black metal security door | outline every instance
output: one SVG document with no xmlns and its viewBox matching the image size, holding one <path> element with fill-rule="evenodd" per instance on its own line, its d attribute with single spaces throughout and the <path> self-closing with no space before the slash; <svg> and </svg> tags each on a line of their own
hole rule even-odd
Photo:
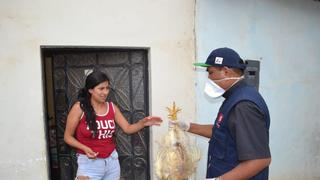
<svg viewBox="0 0 320 180">
<path fill-rule="evenodd" d="M 99 48 L 74 48 L 42 47 L 43 65 L 44 66 L 47 113 L 47 119 L 46 119 L 48 139 L 48 145 L 50 161 L 50 177 L 54 180 L 69 180 L 74 179 L 77 167 L 75 151 L 64 143 L 63 137 L 68 111 L 76 100 L 78 90 L 84 86 L 84 82 L 86 75 L 92 71 L 97 66 L 110 77 L 111 90 L 108 99 L 114 102 L 120 109 L 129 122 L 133 123 L 142 118 L 148 115 L 148 49 L 121 49 Z M 117 148 L 119 155 L 119 159 L 121 166 L 121 179 L 130 180 L 139 180 L 150 179 L 149 163 L 149 130 L 147 127 L 138 133 L 131 135 L 127 135 L 117 126 L 116 135 Z"/>
</svg>

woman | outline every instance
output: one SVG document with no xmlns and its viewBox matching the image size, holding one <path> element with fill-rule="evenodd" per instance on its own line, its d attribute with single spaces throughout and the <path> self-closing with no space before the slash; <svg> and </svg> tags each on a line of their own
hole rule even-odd
<svg viewBox="0 0 320 180">
<path fill-rule="evenodd" d="M 96 179 L 113 180 L 120 179 L 120 167 L 118 159 L 118 155 L 115 148 L 115 144 L 112 138 L 115 131 L 115 123 L 117 123 L 124 132 L 128 134 L 135 133 L 147 126 L 158 125 L 162 122 L 161 118 L 152 116 L 144 118 L 133 124 L 129 124 L 117 106 L 110 102 L 106 102 L 106 99 L 109 93 L 109 79 L 105 74 L 99 71 L 94 71 L 86 78 L 85 87 L 79 91 L 79 101 L 75 103 L 68 114 L 66 127 L 64 137 L 65 142 L 71 146 L 77 148 L 78 158 L 78 162 L 77 179 Z"/>
</svg>

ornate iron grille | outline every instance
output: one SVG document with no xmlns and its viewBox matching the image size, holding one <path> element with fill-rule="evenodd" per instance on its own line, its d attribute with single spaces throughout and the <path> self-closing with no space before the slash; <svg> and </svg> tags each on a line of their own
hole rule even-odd
<svg viewBox="0 0 320 180">
<path fill-rule="evenodd" d="M 148 51 L 145 49 L 113 49 L 89 48 L 85 49 L 81 48 L 52 48 L 44 47 L 42 51 L 44 61 L 52 61 L 49 63 L 45 62 L 44 70 L 47 77 L 52 76 L 53 92 L 52 91 L 53 99 L 54 114 L 48 114 L 47 123 L 49 153 L 50 159 L 50 167 L 51 179 L 69 180 L 74 179 L 77 167 L 75 151 L 64 142 L 63 137 L 68 112 L 76 100 L 78 90 L 84 86 L 85 77 L 93 68 L 97 67 L 109 76 L 111 89 L 108 100 L 114 102 L 120 109 L 129 122 L 133 123 L 148 115 L 148 64 L 147 57 Z M 121 179 L 126 180 L 137 180 L 150 179 L 149 160 L 149 129 L 145 128 L 136 134 L 127 135 L 117 126 L 116 135 L 117 150 L 119 154 L 119 159 L 121 167 Z M 47 105 L 49 100 L 50 93 L 46 93 Z M 46 89 L 51 81 L 46 80 Z"/>
</svg>

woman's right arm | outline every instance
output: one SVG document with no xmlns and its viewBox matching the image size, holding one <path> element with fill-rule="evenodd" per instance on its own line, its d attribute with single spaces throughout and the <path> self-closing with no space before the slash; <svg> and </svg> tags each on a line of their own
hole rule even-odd
<svg viewBox="0 0 320 180">
<path fill-rule="evenodd" d="M 74 104 L 70 111 L 68 115 L 67 120 L 66 128 L 64 134 L 64 141 L 71 146 L 81 150 L 84 151 L 89 158 L 95 158 L 98 154 L 94 152 L 88 147 L 78 141 L 74 136 L 76 129 L 80 121 L 81 116 L 83 112 L 80 106 L 80 103 L 78 102 Z"/>
</svg>

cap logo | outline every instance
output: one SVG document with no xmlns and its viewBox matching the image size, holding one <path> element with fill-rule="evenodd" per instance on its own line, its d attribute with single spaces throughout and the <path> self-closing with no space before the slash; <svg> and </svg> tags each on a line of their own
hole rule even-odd
<svg viewBox="0 0 320 180">
<path fill-rule="evenodd" d="M 221 57 L 216 57 L 215 60 L 215 64 L 222 64 L 223 62 L 223 58 Z"/>
</svg>

